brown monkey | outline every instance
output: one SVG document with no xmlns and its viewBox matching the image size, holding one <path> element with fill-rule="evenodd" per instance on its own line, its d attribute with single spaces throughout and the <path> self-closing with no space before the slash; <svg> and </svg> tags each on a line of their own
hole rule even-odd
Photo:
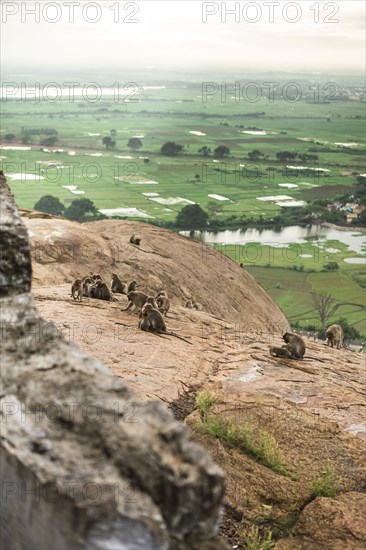
<svg viewBox="0 0 366 550">
<path fill-rule="evenodd" d="M 142 317 L 138 325 L 141 330 L 149 331 L 153 332 L 157 334 L 161 334 L 170 335 L 178 338 L 190 344 L 192 343 L 190 342 L 179 335 L 173 332 L 167 331 L 165 322 L 163 317 L 161 313 L 150 304 L 145 304 L 143 308 Z"/>
<path fill-rule="evenodd" d="M 82 280 L 82 284 L 83 288 L 82 295 L 87 297 L 91 297 L 91 291 L 94 283 L 93 282 L 90 276 L 84 276 Z"/>
<path fill-rule="evenodd" d="M 142 318 L 145 306 L 148 304 L 151 305 L 154 309 L 158 309 L 158 305 L 154 297 L 152 296 L 148 296 L 145 303 L 141 309 L 139 315 L 140 318 Z"/>
<path fill-rule="evenodd" d="M 139 287 L 138 286 L 136 281 L 133 281 L 129 283 L 127 291 L 127 294 L 132 291 L 137 291 L 135 290 Z"/>
<path fill-rule="evenodd" d="M 343 330 L 341 326 L 337 324 L 332 324 L 326 331 L 326 344 L 327 344 L 333 348 L 333 344 L 335 345 L 337 349 L 339 349 L 345 346 L 343 346 L 344 334 Z"/>
<path fill-rule="evenodd" d="M 137 236 L 133 235 L 130 238 L 130 243 L 133 244 L 138 245 L 139 247 L 141 240 L 142 239 L 135 237 Z"/>
<path fill-rule="evenodd" d="M 81 279 L 77 279 L 72 283 L 71 292 L 71 297 L 75 300 L 82 301 L 83 288 L 83 284 Z"/>
<path fill-rule="evenodd" d="M 156 300 L 153 296 L 149 296 L 146 301 L 146 303 L 148 303 L 152 305 L 154 309 L 159 309 L 158 306 L 158 304 Z"/>
<path fill-rule="evenodd" d="M 186 302 L 186 307 L 191 309 L 195 309 L 199 311 L 200 311 L 203 309 L 201 304 L 194 299 L 196 298 L 192 298 Z"/>
<path fill-rule="evenodd" d="M 127 311 L 132 308 L 133 305 L 134 307 L 133 312 L 138 311 L 140 311 L 146 302 L 149 297 L 148 295 L 142 292 L 138 291 L 132 291 L 127 294 L 129 301 L 127 307 L 122 309 L 121 311 Z"/>
<path fill-rule="evenodd" d="M 97 299 L 111 301 L 117 301 L 117 300 L 113 295 L 111 291 L 111 290 L 106 283 L 101 281 L 97 281 L 93 287 L 92 286 L 91 295 L 92 297 Z"/>
<path fill-rule="evenodd" d="M 122 282 L 118 275 L 113 273 L 112 275 L 111 282 L 111 288 L 112 292 L 117 293 L 119 293 L 127 295 L 127 284 Z"/>
<path fill-rule="evenodd" d="M 303 339 L 299 336 L 295 334 L 286 332 L 283 336 L 283 340 L 287 343 L 281 347 L 270 347 L 270 354 L 275 357 L 281 357 L 293 359 L 300 359 L 304 356 L 306 348 Z"/>
<path fill-rule="evenodd" d="M 162 291 L 157 295 L 156 300 L 158 307 L 157 309 L 160 311 L 163 316 L 166 316 L 170 308 L 170 301 L 169 301 L 167 293 L 164 291 Z"/>
</svg>

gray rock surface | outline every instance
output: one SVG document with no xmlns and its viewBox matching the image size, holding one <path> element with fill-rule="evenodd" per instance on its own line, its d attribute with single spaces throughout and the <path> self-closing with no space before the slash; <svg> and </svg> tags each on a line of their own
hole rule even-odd
<svg viewBox="0 0 366 550">
<path fill-rule="evenodd" d="M 2 441 L 1 448 L 1 467 L 3 516 L 1 539 L 6 549 L 89 549 L 164 550 L 174 546 L 173 540 L 179 541 L 179 548 L 187 549 L 202 541 L 201 547 L 220 549 L 220 542 L 209 543 L 217 531 L 224 488 L 223 473 L 203 448 L 192 441 L 185 425 L 175 421 L 166 407 L 162 403 L 138 401 L 120 377 L 112 376 L 104 366 L 64 340 L 56 327 L 39 316 L 30 293 L 31 269 L 28 239 L 6 182 L 0 181 L 1 218 L 0 223 L 1 251 L 0 290 L 2 379 L 1 398 Z"/>
</svg>

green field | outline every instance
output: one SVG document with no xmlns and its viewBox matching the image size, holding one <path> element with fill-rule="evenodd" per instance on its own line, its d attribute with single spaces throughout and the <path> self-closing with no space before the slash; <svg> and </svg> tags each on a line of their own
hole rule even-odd
<svg viewBox="0 0 366 550">
<path fill-rule="evenodd" d="M 45 136 L 33 136 L 28 144 L 29 151 L 1 150 L 2 166 L 6 173 L 41 174 L 45 179 L 39 181 L 9 180 L 19 205 L 30 209 L 42 195 L 51 194 L 60 198 L 66 205 L 78 197 L 62 186 L 74 185 L 100 209 L 121 208 L 135 208 L 158 221 L 172 221 L 185 203 L 161 204 L 142 193 L 159 193 L 158 200 L 179 198 L 198 203 L 205 209 L 210 201 L 217 201 L 223 208 L 219 219 L 234 215 L 241 216 L 271 218 L 281 210 L 273 201 L 260 201 L 257 197 L 283 195 L 302 201 L 333 196 L 351 190 L 356 181 L 354 174 L 365 173 L 364 146 L 364 109 L 362 101 L 339 101 L 330 103 L 300 101 L 295 104 L 281 99 L 270 101 L 264 98 L 254 104 L 247 101 L 237 102 L 227 97 L 224 103 L 219 94 L 206 103 L 202 101 L 201 85 L 175 85 L 167 83 L 165 89 L 141 91 L 137 103 L 114 102 L 112 98 L 91 103 L 83 100 L 50 102 L 6 101 L 1 104 L 3 122 L 0 136 L 12 133 L 16 136 L 14 143 L 1 143 L 5 146 L 21 145 L 22 128 L 55 128 L 59 141 L 46 152 L 41 151 L 40 142 Z M 307 163 L 308 167 L 325 169 L 330 172 L 289 170 L 276 160 L 276 153 L 285 150 L 300 153 L 316 152 L 318 161 Z M 230 147 L 230 156 L 220 160 L 211 155 L 206 158 L 197 152 L 204 145 L 214 150 L 219 144 Z M 184 151 L 176 157 L 161 156 L 160 149 L 166 141 L 174 141 L 184 146 Z M 116 149 L 107 151 L 102 143 L 103 136 L 109 136 L 111 128 L 116 130 Z M 127 143 L 132 136 L 141 136 L 142 147 L 137 151 L 128 150 Z M 247 155 L 254 149 L 259 149 L 266 158 L 258 162 L 249 161 Z M 131 176 L 135 181 L 152 180 L 159 184 L 137 184 L 130 181 Z M 266 135 L 243 134 L 244 131 L 265 131 Z M 228 199 L 220 201 L 210 198 L 210 194 L 220 195 Z M 289 189 L 278 185 L 290 182 L 298 187 Z M 335 143 L 357 143 L 353 147 L 335 145 Z M 190 131 L 201 132 L 207 135 L 192 135 Z M 58 170 L 52 167 L 52 163 L 58 163 Z M 140 157 L 149 157 L 148 164 Z M 127 156 L 131 159 L 116 158 Z"/>
<path fill-rule="evenodd" d="M 319 326 L 319 319 L 311 298 L 311 292 L 324 293 L 330 294 L 338 307 L 329 324 L 343 317 L 347 319 L 349 325 L 358 330 L 364 339 L 366 335 L 366 320 L 365 316 L 366 306 L 366 266 L 361 264 L 347 264 L 343 259 L 358 256 L 341 243 L 327 240 L 321 247 L 319 243 L 295 245 L 284 248 L 276 248 L 258 245 L 249 247 L 247 251 L 239 252 L 239 259 L 246 260 L 244 264 L 245 269 L 255 277 L 269 293 L 284 312 L 291 324 L 299 323 L 299 327 L 306 327 L 310 325 Z M 324 271 L 324 265 L 332 261 L 336 261 L 339 267 L 337 271 Z M 326 248 L 336 247 L 337 252 L 331 254 L 326 252 Z M 257 261 L 258 249 L 262 250 L 261 261 Z M 238 261 L 238 252 L 234 255 L 227 252 L 234 260 Z M 313 256 L 310 258 L 299 257 L 299 253 Z"/>
</svg>

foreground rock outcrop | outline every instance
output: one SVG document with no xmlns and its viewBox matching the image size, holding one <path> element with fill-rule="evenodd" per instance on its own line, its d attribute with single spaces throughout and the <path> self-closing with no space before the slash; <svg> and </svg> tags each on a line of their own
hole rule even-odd
<svg viewBox="0 0 366 550">
<path fill-rule="evenodd" d="M 277 546 L 279 550 L 284 550 L 299 547 L 306 549 L 321 548 L 325 550 L 342 550 L 347 549 L 364 550 L 366 542 L 366 523 L 365 519 L 366 505 L 366 494 L 352 492 L 342 494 L 335 498 L 318 498 L 305 507 L 293 531 L 293 536 L 280 542 Z"/>
<path fill-rule="evenodd" d="M 2 436 L 1 455 L 2 504 L 3 514 L 1 541 L 7 549 L 97 549 L 114 548 L 130 550 L 174 549 L 175 540 L 181 549 L 189 549 L 198 544 L 202 548 L 219 549 L 222 543 L 213 539 L 218 529 L 223 491 L 223 473 L 202 447 L 192 441 L 184 424 L 178 423 L 162 403 L 140 402 L 120 378 L 111 375 L 103 364 L 89 357 L 65 340 L 55 326 L 43 320 L 35 309 L 33 296 L 29 291 L 31 277 L 30 258 L 25 229 L 20 220 L 6 184 L 2 182 L 0 189 L 1 216 L 0 221 L 1 253 L 1 293 L 0 304 L 2 376 L 1 401 Z"/>
</svg>

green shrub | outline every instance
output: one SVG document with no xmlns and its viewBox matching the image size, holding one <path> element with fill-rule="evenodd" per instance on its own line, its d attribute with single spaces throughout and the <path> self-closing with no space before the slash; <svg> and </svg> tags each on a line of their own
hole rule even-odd
<svg viewBox="0 0 366 550">
<path fill-rule="evenodd" d="M 341 480 L 335 477 L 334 467 L 332 462 L 328 460 L 327 464 L 325 466 L 322 471 L 322 475 L 318 478 L 314 479 L 311 487 L 313 496 L 316 497 L 320 496 L 325 497 L 335 497 L 338 493 Z"/>
<path fill-rule="evenodd" d="M 249 550 L 269 550 L 273 548 L 274 544 L 272 541 L 272 532 L 268 531 L 265 535 L 261 536 L 259 533 L 258 527 L 253 526 L 250 531 L 244 531 L 241 535 L 242 542 L 244 549 Z"/>
</svg>

